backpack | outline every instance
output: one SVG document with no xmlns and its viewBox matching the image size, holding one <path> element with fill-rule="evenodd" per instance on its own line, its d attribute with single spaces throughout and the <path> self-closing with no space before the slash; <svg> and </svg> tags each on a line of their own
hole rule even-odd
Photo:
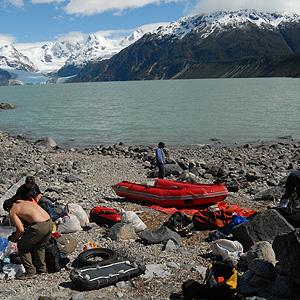
<svg viewBox="0 0 300 300">
<path fill-rule="evenodd" d="M 163 225 L 178 233 L 181 237 L 187 236 L 191 236 L 194 232 L 194 225 L 192 220 L 188 216 L 183 213 L 179 211 L 173 213 L 168 220 Z"/>
<path fill-rule="evenodd" d="M 67 258 L 69 254 L 70 254 L 76 249 L 78 242 L 78 241 L 69 234 L 64 234 L 60 235 L 60 234 L 56 232 L 55 234 L 54 232 L 51 236 L 55 238 L 62 258 Z"/>
<path fill-rule="evenodd" d="M 101 206 L 97 206 L 93 208 L 92 208 L 90 212 L 90 217 L 91 221 L 96 223 L 98 225 L 106 225 L 110 227 L 119 222 L 120 222 L 121 218 L 119 213 L 116 209 L 112 209 L 105 207 Z"/>
<path fill-rule="evenodd" d="M 58 247 L 56 239 L 54 237 L 50 236 L 45 248 L 45 260 L 47 269 L 49 273 L 52 273 L 60 271 L 65 265 L 64 261 Z"/>
<path fill-rule="evenodd" d="M 236 270 L 230 262 L 221 261 L 219 262 L 214 262 L 207 268 L 205 281 L 207 286 L 209 286 L 212 299 L 229 299 L 233 298 L 233 296 L 237 294 L 238 276 Z"/>
<path fill-rule="evenodd" d="M 51 218 L 54 222 L 58 219 L 63 217 L 67 215 L 69 211 L 68 212 L 68 208 L 66 205 L 56 204 L 53 203 L 49 200 L 44 197 L 42 197 L 38 204 L 46 211 L 47 211 Z"/>
<path fill-rule="evenodd" d="M 233 300 L 244 299 L 244 297 L 240 298 L 237 292 L 238 284 L 238 276 L 236 270 L 230 262 L 220 261 L 222 262 L 214 262 L 208 266 L 206 273 L 205 283 L 203 284 L 196 281 L 192 279 L 186 281 L 182 284 L 182 288 L 184 299 L 191 300 L 198 300 L 202 299 L 213 300 Z"/>
<path fill-rule="evenodd" d="M 200 210 L 193 215 L 193 223 L 196 230 L 210 230 L 222 228 L 227 226 L 230 222 L 231 221 L 233 212 L 234 212 L 232 208 L 227 208 L 229 209 L 222 209 L 215 211 L 211 211 L 207 209 L 205 210 Z"/>
</svg>

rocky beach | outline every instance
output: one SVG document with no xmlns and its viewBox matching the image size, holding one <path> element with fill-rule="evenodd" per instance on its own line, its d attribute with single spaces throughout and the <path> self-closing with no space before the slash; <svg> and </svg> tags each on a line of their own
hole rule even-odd
<svg viewBox="0 0 300 300">
<path fill-rule="evenodd" d="M 33 174 L 43 194 L 55 203 L 66 204 L 75 203 L 81 205 L 88 215 L 92 208 L 99 205 L 126 211 L 134 211 L 151 231 L 159 228 L 171 215 L 149 208 L 147 204 L 135 202 L 116 196 L 111 186 L 123 180 L 144 183 L 157 177 L 155 166 L 155 146 L 131 146 L 121 143 L 114 145 L 100 145 L 94 148 L 80 149 L 61 149 L 53 140 L 45 138 L 35 142 L 29 141 L 22 135 L 14 136 L 0 131 L 0 197 L 4 195 L 8 189 L 24 176 Z M 139 240 L 139 234 L 115 240 L 106 236 L 106 229 L 91 222 L 87 228 L 71 234 L 78 242 L 76 250 L 69 256 L 70 260 L 68 267 L 72 269 L 72 263 L 88 242 L 92 241 L 100 247 L 113 249 L 119 253 L 120 257 L 133 257 L 136 262 L 149 267 L 144 275 L 97 290 L 81 292 L 77 291 L 70 280 L 70 270 L 63 269 L 56 273 L 41 275 L 33 279 L 22 281 L 14 279 L 7 280 L 2 272 L 0 281 L 0 299 L 71 299 L 75 300 L 100 299 L 180 299 L 181 287 L 183 282 L 189 279 L 194 279 L 201 282 L 206 269 L 214 258 L 211 252 L 210 244 L 206 239 L 210 231 L 196 231 L 193 236 L 182 238 L 182 244 L 169 250 L 162 243 L 146 245 Z M 277 203 L 284 191 L 284 186 L 287 176 L 291 171 L 299 169 L 300 146 L 296 141 L 291 142 L 283 138 L 275 144 L 260 143 L 229 147 L 205 145 L 187 149 L 167 149 L 168 159 L 166 166 L 167 179 L 207 183 L 219 181 L 239 183 L 239 191 L 230 192 L 225 201 L 228 205 L 237 205 L 242 208 L 253 209 L 256 213 L 267 211 L 269 206 Z M 280 295 L 276 291 L 285 289 L 270 283 L 271 288 L 259 290 L 258 296 L 251 296 L 246 299 L 268 299 L 272 300 L 289 299 L 299 299 L 298 287 L 291 278 L 285 286 L 287 292 Z M 292 286 L 292 295 L 287 291 Z"/>
</svg>

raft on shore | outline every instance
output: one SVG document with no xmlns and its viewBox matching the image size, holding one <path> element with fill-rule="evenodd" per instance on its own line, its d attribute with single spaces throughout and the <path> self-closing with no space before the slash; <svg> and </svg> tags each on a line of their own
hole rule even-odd
<svg viewBox="0 0 300 300">
<path fill-rule="evenodd" d="M 128 181 L 123 181 L 111 187 L 118 196 L 138 201 L 147 202 L 166 207 L 190 207 L 216 203 L 224 200 L 228 194 L 227 188 L 222 184 L 209 184 L 191 183 L 161 179 L 157 179 L 144 184 L 133 183 Z"/>
</svg>

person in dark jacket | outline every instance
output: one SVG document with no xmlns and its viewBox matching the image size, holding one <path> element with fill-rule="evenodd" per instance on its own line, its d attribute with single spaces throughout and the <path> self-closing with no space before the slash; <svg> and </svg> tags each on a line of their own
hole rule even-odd
<svg viewBox="0 0 300 300">
<path fill-rule="evenodd" d="M 164 168 L 165 160 L 165 154 L 163 148 L 164 150 L 165 144 L 163 142 L 159 142 L 158 147 L 156 151 L 156 161 L 159 171 L 158 178 L 163 179 L 165 175 L 165 166 Z"/>
<path fill-rule="evenodd" d="M 40 200 L 42 196 L 42 194 L 38 186 L 35 182 L 35 180 L 33 176 L 27 176 L 25 180 L 25 184 L 21 185 L 18 189 L 15 196 L 13 196 L 14 200 L 29 200 L 39 203 Z"/>
<path fill-rule="evenodd" d="M 285 187 L 285 192 L 280 201 L 280 206 L 285 207 L 289 205 L 294 206 L 292 207 L 299 208 L 300 206 L 300 201 L 299 203 L 300 195 L 300 171 L 295 171 L 291 173 L 290 173 L 287 179 Z M 294 193 L 296 193 L 297 197 L 296 199 L 292 198 Z"/>
</svg>

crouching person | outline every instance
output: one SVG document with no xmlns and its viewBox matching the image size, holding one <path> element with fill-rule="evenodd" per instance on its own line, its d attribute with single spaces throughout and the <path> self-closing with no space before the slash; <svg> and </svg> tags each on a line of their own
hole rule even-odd
<svg viewBox="0 0 300 300">
<path fill-rule="evenodd" d="M 16 278 L 19 279 L 29 279 L 35 277 L 37 273 L 40 274 L 46 272 L 45 253 L 45 246 L 50 236 L 53 229 L 53 222 L 47 212 L 36 203 L 29 201 L 25 201 L 15 202 L 10 199 L 3 202 L 3 209 L 9 213 L 9 216 L 16 228 L 15 234 L 9 237 L 10 241 L 17 242 L 18 251 L 23 265 L 26 271 L 25 275 Z M 22 220 L 27 221 L 29 225 L 25 230 L 23 225 Z M 32 252 L 34 256 L 34 260 L 33 261 Z"/>
</svg>

